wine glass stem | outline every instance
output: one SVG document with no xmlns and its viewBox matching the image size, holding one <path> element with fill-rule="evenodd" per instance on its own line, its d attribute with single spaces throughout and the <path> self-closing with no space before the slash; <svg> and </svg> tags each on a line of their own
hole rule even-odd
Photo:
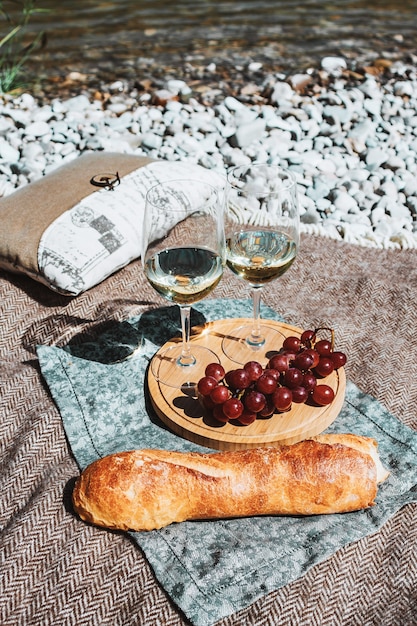
<svg viewBox="0 0 417 626">
<path fill-rule="evenodd" d="M 190 319 L 191 307 L 189 306 L 180 305 L 181 324 L 182 336 L 182 349 L 181 356 L 177 359 L 177 364 L 181 366 L 187 366 L 194 365 L 196 361 L 195 357 L 191 354 L 190 339 Z"/>
<path fill-rule="evenodd" d="M 260 307 L 261 297 L 261 287 L 253 287 L 252 290 L 253 312 L 253 328 L 250 336 L 245 340 L 251 347 L 255 349 L 264 345 L 266 339 L 262 336 L 261 329 Z"/>
</svg>

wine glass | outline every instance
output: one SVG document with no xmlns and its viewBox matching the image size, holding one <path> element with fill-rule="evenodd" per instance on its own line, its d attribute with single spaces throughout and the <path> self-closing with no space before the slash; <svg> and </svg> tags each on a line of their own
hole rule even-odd
<svg viewBox="0 0 417 626">
<path fill-rule="evenodd" d="M 278 331 L 265 323 L 261 323 L 260 314 L 261 291 L 266 284 L 276 279 L 289 269 L 296 257 L 299 245 L 299 212 L 296 181 L 292 173 L 276 165 L 254 163 L 236 167 L 228 172 L 226 190 L 225 225 L 227 266 L 240 278 L 248 282 L 252 288 L 253 310 L 253 321 L 250 326 L 246 325 L 237 328 L 232 337 L 225 337 L 222 344 L 225 354 L 234 361 L 242 364 L 249 360 L 258 358 L 274 347 L 274 336 Z"/>
<path fill-rule="evenodd" d="M 190 319 L 191 305 L 204 298 L 214 289 L 221 279 L 225 264 L 224 211 L 224 188 L 201 180 L 181 179 L 158 183 L 147 192 L 143 228 L 142 262 L 146 277 L 154 289 L 164 298 L 179 305 L 181 319 L 182 341 L 158 352 L 152 359 L 151 370 L 155 378 L 161 383 L 177 388 L 193 386 L 204 372 L 205 366 L 212 362 L 219 362 L 217 355 L 207 347 L 200 345 L 194 340 L 190 344 Z"/>
</svg>

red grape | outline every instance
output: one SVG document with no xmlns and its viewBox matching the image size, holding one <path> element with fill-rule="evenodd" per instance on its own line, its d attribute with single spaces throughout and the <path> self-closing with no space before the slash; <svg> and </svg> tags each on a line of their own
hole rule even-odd
<svg viewBox="0 0 417 626">
<path fill-rule="evenodd" d="M 291 364 L 291 363 L 296 357 L 298 353 L 297 351 L 287 350 L 283 351 L 282 354 L 284 354 L 287 356 L 289 363 L 290 366 Z"/>
<path fill-rule="evenodd" d="M 319 405 L 324 406 L 329 404 L 334 400 L 335 394 L 332 388 L 324 384 L 320 384 L 315 387 L 312 392 L 312 398 L 315 403 Z"/>
<path fill-rule="evenodd" d="M 209 396 L 211 392 L 218 384 L 217 380 L 211 376 L 206 376 L 202 378 L 199 381 L 197 386 L 198 390 L 202 396 Z"/>
<path fill-rule="evenodd" d="M 264 394 L 271 394 L 277 388 L 277 383 L 276 379 L 272 376 L 264 373 L 260 376 L 256 382 L 256 390 Z"/>
<path fill-rule="evenodd" d="M 297 368 L 304 371 L 309 369 L 313 366 L 314 358 L 311 354 L 305 351 L 303 351 L 298 354 L 295 359 L 293 365 Z"/>
<path fill-rule="evenodd" d="M 292 394 L 291 390 L 286 387 L 280 387 L 273 393 L 272 400 L 275 406 L 278 411 L 287 411 L 291 407 L 292 401 Z"/>
<path fill-rule="evenodd" d="M 311 341 L 315 338 L 315 334 L 316 334 L 314 330 L 305 330 L 301 335 L 300 339 L 302 344 L 307 346 L 311 346 Z"/>
<path fill-rule="evenodd" d="M 275 406 L 272 400 L 272 395 L 266 397 L 266 402 L 265 406 L 258 414 L 260 417 L 267 418 L 272 416 L 275 410 Z"/>
<path fill-rule="evenodd" d="M 263 368 L 261 364 L 259 362 L 255 361 L 248 361 L 244 366 L 244 368 L 249 374 L 251 381 L 255 381 L 256 380 L 261 376 L 263 372 Z"/>
<path fill-rule="evenodd" d="M 226 374 L 226 382 L 232 389 L 237 390 L 241 390 L 245 389 L 249 386 L 251 382 L 249 373 L 243 368 L 237 368 L 239 369 L 232 370 Z"/>
<path fill-rule="evenodd" d="M 332 350 L 332 345 L 330 341 L 324 339 L 316 342 L 314 346 L 314 349 L 318 352 L 320 356 L 327 356 L 331 354 Z"/>
<path fill-rule="evenodd" d="M 347 359 L 346 355 L 342 352 L 338 351 L 334 351 L 330 356 L 330 357 L 333 362 L 335 370 L 336 369 L 338 369 L 346 364 Z"/>
<path fill-rule="evenodd" d="M 241 401 L 237 398 L 231 398 L 226 400 L 222 407 L 224 414 L 231 419 L 235 419 L 240 417 L 243 412 L 244 407 Z"/>
<path fill-rule="evenodd" d="M 265 374 L 272 377 L 277 381 L 278 381 L 280 377 L 280 373 L 278 370 L 269 368 L 267 368 L 264 370 L 264 374 Z"/>
<path fill-rule="evenodd" d="M 250 412 L 246 410 L 245 409 L 238 419 L 239 422 L 243 425 L 249 425 L 254 422 L 257 418 L 257 414 L 253 412 Z"/>
<path fill-rule="evenodd" d="M 243 400 L 245 408 L 249 411 L 257 413 L 261 411 L 265 407 L 266 403 L 265 395 L 257 391 L 251 390 L 246 393 Z"/>
<path fill-rule="evenodd" d="M 306 348 L 303 353 L 311 355 L 313 358 L 313 362 L 311 366 L 311 368 L 312 368 L 316 367 L 319 361 L 320 357 L 319 353 L 314 349 L 312 348 Z"/>
<path fill-rule="evenodd" d="M 329 357 L 323 357 L 325 356 L 321 357 L 320 358 L 318 365 L 314 368 L 315 373 L 316 373 L 321 377 L 325 377 L 331 374 L 334 370 L 334 365 L 332 359 Z"/>
<path fill-rule="evenodd" d="M 205 373 L 206 376 L 210 376 L 214 378 L 218 381 L 222 380 L 223 379 L 225 375 L 225 371 L 224 367 L 220 364 L 216 363 L 212 363 L 206 366 Z"/>
<path fill-rule="evenodd" d="M 214 404 L 222 404 L 226 402 L 231 396 L 231 392 L 228 387 L 223 385 L 219 385 L 214 388 L 210 394 L 210 398 Z"/>
<path fill-rule="evenodd" d="M 302 386 L 306 388 L 308 392 L 309 391 L 313 391 L 311 390 L 316 386 L 317 382 L 316 378 L 312 372 L 309 371 L 303 374 Z"/>
<path fill-rule="evenodd" d="M 294 336 L 289 336 L 284 340 L 283 345 L 284 350 L 290 350 L 288 351 L 298 352 L 301 342 L 299 338 Z"/>
<path fill-rule="evenodd" d="M 278 353 L 270 359 L 268 364 L 268 368 L 277 370 L 278 372 L 282 372 L 286 371 L 289 367 L 289 358 L 288 354 L 284 353 Z"/>
<path fill-rule="evenodd" d="M 303 377 L 303 373 L 297 368 L 291 367 L 285 372 L 283 376 L 283 380 L 284 384 L 290 388 L 298 387 L 302 382 Z"/>
<path fill-rule="evenodd" d="M 301 386 L 297 386 L 291 390 L 292 394 L 292 398 L 293 402 L 298 403 L 305 403 L 308 398 L 309 393 L 305 387 Z"/>
</svg>

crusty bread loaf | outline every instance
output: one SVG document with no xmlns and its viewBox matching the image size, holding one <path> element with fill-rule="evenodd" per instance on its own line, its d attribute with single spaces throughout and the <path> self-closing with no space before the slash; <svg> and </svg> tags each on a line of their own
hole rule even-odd
<svg viewBox="0 0 417 626">
<path fill-rule="evenodd" d="M 260 448 L 206 454 L 147 449 L 117 453 L 95 461 L 84 470 L 77 482 L 73 494 L 74 509 L 83 520 L 109 528 L 128 530 L 153 530 L 179 521 L 262 515 L 300 515 L 323 514 L 352 511 L 372 506 L 377 492 L 377 482 L 386 479 L 386 473 L 379 460 L 376 443 L 373 439 L 349 435 L 325 435 L 288 446 Z"/>
<path fill-rule="evenodd" d="M 377 482 L 378 484 L 385 481 L 389 474 L 389 473 L 383 466 L 378 453 L 378 445 L 375 439 L 370 438 L 353 434 L 323 434 L 311 438 L 321 443 L 338 443 L 355 449 L 371 456 L 377 468 Z"/>
</svg>

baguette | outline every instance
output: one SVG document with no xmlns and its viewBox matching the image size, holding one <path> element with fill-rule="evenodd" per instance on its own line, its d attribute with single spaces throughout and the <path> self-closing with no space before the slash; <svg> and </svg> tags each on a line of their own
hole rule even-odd
<svg viewBox="0 0 417 626">
<path fill-rule="evenodd" d="M 181 521 L 263 515 L 306 515 L 348 512 L 372 506 L 377 492 L 377 484 L 386 478 L 387 474 L 379 459 L 375 440 L 354 435 L 322 435 L 293 445 L 201 454 L 147 449 L 116 453 L 95 461 L 83 471 L 74 488 L 73 501 L 75 510 L 83 520 L 106 528 L 137 531 L 159 529 L 172 523 Z"/>
</svg>

